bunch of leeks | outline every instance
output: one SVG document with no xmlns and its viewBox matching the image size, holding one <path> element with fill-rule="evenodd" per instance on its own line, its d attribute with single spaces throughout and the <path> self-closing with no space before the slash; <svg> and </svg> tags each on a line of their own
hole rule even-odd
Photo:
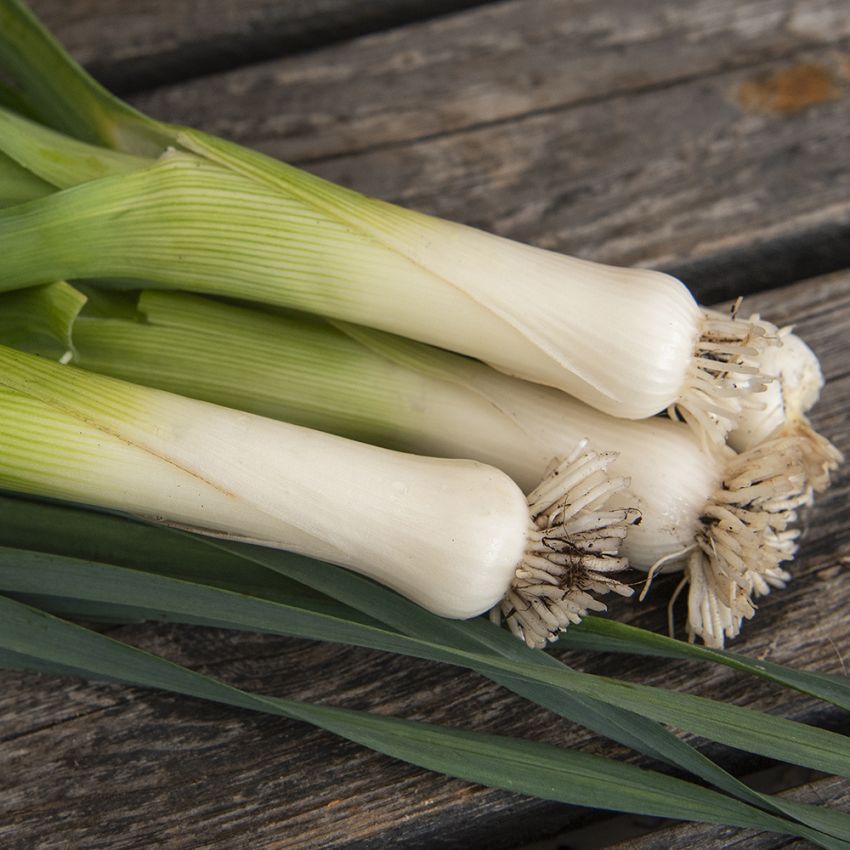
<svg viewBox="0 0 850 850">
<path fill-rule="evenodd" d="M 354 568 L 442 615 L 464 619 L 494 608 L 530 647 L 543 646 L 590 610 L 603 609 L 595 594 L 631 590 L 616 577 L 625 561 L 651 571 L 684 565 L 690 584 L 690 629 L 712 647 L 735 635 L 757 596 L 788 579 L 780 564 L 794 556 L 796 510 L 827 484 L 839 454 L 804 419 L 819 389 L 816 361 L 797 339 L 763 321 L 702 311 L 679 282 L 652 271 L 602 268 L 375 202 L 202 134 L 157 124 L 109 97 L 70 62 L 17 3 L 4 1 L 0 61 L 14 78 L 28 108 L 0 112 L 0 146 L 8 189 L 0 219 L 5 303 L 0 321 L 3 401 L 1 482 L 14 491 L 96 505 L 223 539 L 191 542 L 167 529 L 137 528 L 166 546 L 212 546 L 223 559 L 218 572 L 175 577 L 147 562 L 127 570 L 120 555 L 102 563 L 66 540 L 55 553 L 24 550 L 25 522 L 11 527 L 2 587 L 21 601 L 4 603 L 6 664 L 111 676 L 309 720 L 425 766 L 505 787 L 497 752 L 517 748 L 539 771 L 512 771 L 508 786 L 573 802 L 776 829 L 834 847 L 850 837 L 846 818 L 755 793 L 658 726 L 667 722 L 734 746 L 840 773 L 846 765 L 846 741 L 722 705 L 581 675 L 480 621 L 446 621 L 351 573 L 272 550 L 279 547 Z M 249 695 L 132 651 L 35 609 L 80 616 L 172 619 L 343 641 L 467 666 L 552 709 L 713 784 L 722 794 L 643 772 L 662 804 L 618 787 L 600 795 L 599 783 L 612 767 L 559 751 L 412 726 Z M 780 669 L 767 674 L 785 684 L 843 704 L 847 696 L 842 682 Z M 725 656 L 624 630 L 607 637 L 721 661 Z M 74 509 L 11 501 L 27 518 Z M 110 277 L 175 290 L 109 291 Z M 418 454 L 414 457 L 306 430 L 303 426 Z M 118 519 L 86 519 L 107 538 Z M 450 758 L 461 739 L 476 760 Z M 253 301 L 251 306 L 212 300 L 196 293 Z M 766 668 L 734 660 L 763 676 Z M 25 352 L 56 357 L 54 365 Z"/>
<path fill-rule="evenodd" d="M 504 418 L 479 417 L 474 438 L 444 429 L 443 403 L 422 409 L 423 430 L 441 433 L 441 453 L 511 464 L 512 449 L 486 443 L 530 443 L 548 420 L 560 433 L 540 446 L 548 464 L 523 462 L 522 480 L 534 476 L 547 494 L 552 457 L 569 455 L 588 433 L 598 434 L 623 456 L 612 487 L 624 495 L 626 478 L 635 486 L 621 516 L 599 521 L 621 523 L 620 530 L 601 534 L 598 554 L 619 564 L 613 544 L 640 509 L 648 523 L 635 541 L 633 564 L 654 574 L 659 568 L 684 567 L 689 585 L 689 632 L 719 647 L 755 612 L 754 599 L 789 579 L 782 564 L 794 557 L 796 510 L 826 486 L 840 455 L 805 422 L 805 410 L 818 395 L 820 376 L 816 360 L 802 342 L 762 320 L 700 310 L 681 282 L 656 272 L 606 267 L 542 251 L 368 199 L 300 171 L 195 132 L 154 125 L 163 138 L 155 160 L 86 143 L 5 110 L 3 152 L 17 167 L 56 189 L 0 212 L 1 289 L 15 289 L 67 278 L 138 280 L 318 313 L 371 348 L 393 348 L 388 329 L 419 343 L 426 342 L 479 358 L 516 377 L 511 383 L 482 366 L 473 376 L 460 358 L 447 368 L 452 383 L 471 386 L 489 408 L 507 409 L 525 435 L 506 436 Z M 515 633 L 537 646 L 553 638 L 565 625 L 598 603 L 586 592 L 627 591 L 621 583 L 599 578 L 612 564 L 573 575 L 563 540 L 554 549 L 534 543 L 501 607 Z M 561 493 L 530 510 L 542 541 L 552 541 L 550 507 Z M 629 422 L 665 410 L 690 427 Z M 271 540 L 322 557 L 333 556 L 283 536 Z M 420 441 L 405 436 L 413 449 L 427 453 L 435 448 L 433 434 Z M 594 508 L 603 507 L 601 482 L 588 480 Z M 598 542 L 583 538 L 580 549 L 591 557 Z M 420 345 L 420 361 L 436 356 Z"/>
</svg>

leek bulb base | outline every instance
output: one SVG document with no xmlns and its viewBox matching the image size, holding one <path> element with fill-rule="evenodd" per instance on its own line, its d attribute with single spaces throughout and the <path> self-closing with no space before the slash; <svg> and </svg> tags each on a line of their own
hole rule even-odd
<svg viewBox="0 0 850 850">
<path fill-rule="evenodd" d="M 796 440 L 800 454 L 808 487 L 816 493 L 822 493 L 830 486 L 832 474 L 844 460 L 843 454 L 825 437 L 814 430 L 806 417 L 801 414 L 795 419 L 790 420 L 780 427 L 774 435 L 775 439 L 788 438 Z"/>
</svg>

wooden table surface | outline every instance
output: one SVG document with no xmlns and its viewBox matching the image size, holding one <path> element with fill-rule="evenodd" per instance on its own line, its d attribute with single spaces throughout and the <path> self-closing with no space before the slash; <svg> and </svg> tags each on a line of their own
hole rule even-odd
<svg viewBox="0 0 850 850">
<path fill-rule="evenodd" d="M 31 0 L 33 7 L 81 62 L 147 112 L 236 139 L 362 191 L 532 243 L 597 260 L 660 267 L 680 275 L 706 304 L 746 294 L 745 306 L 778 323 L 793 323 L 821 357 L 829 383 L 813 416 L 815 424 L 850 457 L 850 8 L 845 0 L 508 0 L 496 3 L 417 0 L 139 0 Z M 7 848 L 347 848 L 653 848 L 802 848 L 782 837 L 701 826 L 641 823 L 648 836 L 624 839 L 614 828 L 622 819 L 450 780 L 383 757 L 303 725 L 138 689 L 20 674 L 0 674 L 0 846 Z M 199 628 L 140 625 L 118 628 L 118 636 L 251 689 L 543 740 L 631 759 L 621 748 L 552 717 L 470 673 L 357 649 Z M 767 597 L 733 648 L 746 654 L 810 669 L 846 674 L 850 658 L 850 508 L 848 467 L 804 519 L 803 545 L 789 589 Z M 724 670 L 689 664 L 570 654 L 568 662 L 581 669 L 689 691 L 849 732 L 846 713 Z M 669 580 L 658 582 L 651 601 L 613 603 L 612 616 L 663 631 Z M 849 782 L 818 778 L 789 793 L 848 808 Z M 765 763 L 726 748 L 704 747 L 719 763 L 746 777 Z"/>
</svg>

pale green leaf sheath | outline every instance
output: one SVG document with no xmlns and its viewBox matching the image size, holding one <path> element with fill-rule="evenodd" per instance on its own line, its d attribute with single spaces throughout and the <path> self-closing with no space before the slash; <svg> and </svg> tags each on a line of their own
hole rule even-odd
<svg viewBox="0 0 850 850">
<path fill-rule="evenodd" d="M 405 451 L 459 458 L 469 457 L 504 469 L 527 493 L 539 485 L 553 457 L 566 457 L 585 435 L 618 451 L 612 470 L 629 483 L 611 499 L 622 508 L 638 507 L 643 521 L 631 529 L 621 549 L 633 566 L 649 571 L 683 569 L 691 582 L 689 628 L 711 646 L 721 646 L 755 611 L 753 598 L 783 584 L 789 577 L 780 565 L 793 557 L 796 547 L 795 510 L 812 496 L 804 456 L 796 439 L 780 435 L 739 455 L 730 450 L 706 454 L 687 426 L 659 418 L 632 423 L 602 414 L 555 390 L 512 378 L 471 360 L 398 337 L 356 326 L 268 313 L 186 294 L 154 291 L 117 296 L 91 291 L 93 307 L 73 317 L 74 362 L 88 369 Z"/>
<path fill-rule="evenodd" d="M 150 166 L 153 161 L 150 157 L 135 156 L 77 140 L 21 116 L 10 110 L 0 107 L 0 148 L 6 156 L 40 180 L 58 188 L 64 188 L 113 174 L 129 173 Z M 0 196 L 7 194 L 5 187 L 0 190 Z M 37 197 L 44 193 L 33 192 L 32 197 Z"/>
<path fill-rule="evenodd" d="M 22 167 L 13 159 L 5 154 L 0 153 L 0 207 L 14 206 L 19 203 L 50 194 L 55 191 L 55 187 L 38 177 L 32 172 Z"/>
<path fill-rule="evenodd" d="M 512 480 L 495 468 L 472 461 L 437 459 L 403 454 L 62 366 L 4 347 L 0 351 L 3 416 L 0 422 L 0 485 L 15 490 L 108 507 L 206 533 L 286 549 L 355 569 L 380 581 L 444 617 L 467 618 L 482 613 L 507 596 L 512 628 L 531 645 L 542 645 L 589 610 L 605 608 L 589 592 L 628 591 L 608 574 L 626 567 L 616 550 L 638 513 L 625 508 L 607 509 L 604 504 L 625 483 L 604 474 L 614 456 L 596 454 L 582 443 L 526 498 Z"/>
<path fill-rule="evenodd" d="M 63 281 L 44 286 L 34 287 L 5 294 L 0 301 L 0 343 L 65 362 L 73 356 L 72 332 L 80 312 L 88 302 L 86 295 Z"/>
</svg>

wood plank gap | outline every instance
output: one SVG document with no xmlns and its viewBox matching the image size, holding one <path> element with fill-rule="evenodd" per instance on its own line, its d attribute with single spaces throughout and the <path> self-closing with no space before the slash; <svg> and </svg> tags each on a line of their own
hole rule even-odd
<svg viewBox="0 0 850 850">
<path fill-rule="evenodd" d="M 799 280 L 824 275 L 850 267 L 850 214 L 839 221 L 826 222 L 813 228 L 740 245 L 713 253 L 690 262 L 670 264 L 661 268 L 685 281 L 701 302 L 710 303 L 783 287 Z"/>
</svg>

